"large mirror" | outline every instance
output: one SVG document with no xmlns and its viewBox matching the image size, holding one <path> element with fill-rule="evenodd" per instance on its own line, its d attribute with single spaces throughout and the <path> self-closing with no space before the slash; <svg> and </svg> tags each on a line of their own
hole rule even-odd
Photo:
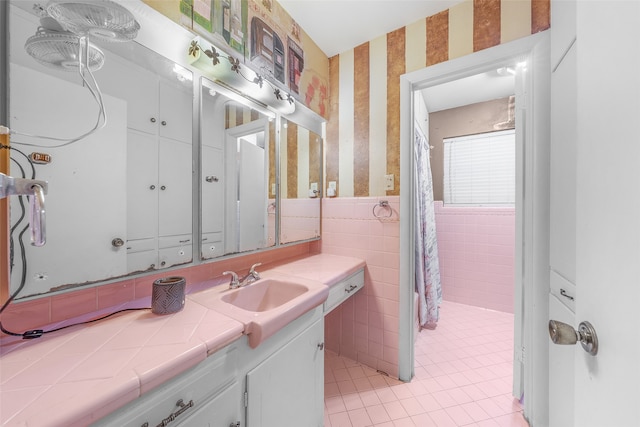
<svg viewBox="0 0 640 427">
<path fill-rule="evenodd" d="M 24 283 L 20 298 L 93 283 L 143 271 L 152 271 L 192 262 L 192 179 L 193 174 L 192 135 L 193 79 L 191 72 L 136 42 L 108 43 L 92 39 L 87 46 L 61 32 L 42 30 L 41 26 L 52 27 L 51 21 L 41 21 L 42 10 L 32 1 L 12 1 L 10 8 L 10 126 L 12 130 L 11 177 L 27 176 L 50 182 L 46 199 L 46 245 L 39 248 L 25 244 L 23 258 L 20 247 L 20 232 L 29 221 L 18 197 L 11 198 L 12 292 Z M 75 57 L 82 54 L 88 59 L 82 73 Z M 95 128 L 99 128 L 88 136 L 72 141 Z M 39 162 L 32 166 L 27 156 Z"/>
<path fill-rule="evenodd" d="M 268 183 L 275 181 L 275 115 L 270 111 L 239 97 L 233 93 L 203 77 L 201 83 L 201 203 L 202 259 L 206 259 L 269 247 L 275 245 L 275 187 Z"/>
<path fill-rule="evenodd" d="M 125 3 L 140 20 L 141 29 L 135 41 L 112 43 L 90 38 L 90 44 L 80 43 L 73 37 L 64 43 L 73 50 L 53 65 L 44 57 L 51 54 L 51 38 L 38 27 L 52 25 L 50 21 L 41 21 L 43 10 L 39 3 L 29 0 L 10 0 L 9 57 L 11 152 L 10 176 L 32 178 L 49 182 L 46 198 L 46 246 L 30 247 L 25 229 L 29 221 L 26 198 L 11 197 L 11 262 L 10 293 L 20 289 L 18 300 L 94 284 L 109 283 L 130 275 L 152 273 L 235 254 L 319 238 L 322 164 L 321 118 L 312 115 L 303 107 L 287 104 L 288 121 L 274 111 L 282 111 L 239 95 L 234 89 L 206 78 L 208 71 L 191 62 L 186 53 L 194 35 L 141 2 Z M 26 50 L 34 36 L 45 41 L 29 54 Z M 87 59 L 81 69 L 74 54 Z"/>
<path fill-rule="evenodd" d="M 280 199 L 280 242 L 284 244 L 299 241 L 320 238 L 320 220 L 322 187 L 322 139 L 320 135 L 304 127 L 286 119 L 282 119 L 280 137 L 280 180 L 281 184 Z"/>
</svg>

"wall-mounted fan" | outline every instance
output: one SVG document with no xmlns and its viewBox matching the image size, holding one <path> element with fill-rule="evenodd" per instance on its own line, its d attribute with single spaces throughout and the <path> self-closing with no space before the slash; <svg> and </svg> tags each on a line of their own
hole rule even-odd
<svg viewBox="0 0 640 427">
<path fill-rule="evenodd" d="M 55 68 L 71 71 L 82 69 L 84 65 L 91 73 L 101 68 L 104 63 L 104 53 L 87 39 L 92 38 L 109 41 L 128 41 L 135 38 L 140 27 L 132 14 L 124 7 L 110 0 L 50 0 L 46 7 L 40 7 L 41 25 L 34 36 L 30 37 L 25 44 L 25 49 L 35 60 L 44 65 Z"/>
<path fill-rule="evenodd" d="M 48 67 L 66 71 L 77 71 L 83 83 L 97 103 L 99 108 L 98 117 L 94 126 L 90 131 L 71 139 L 34 135 L 29 135 L 12 130 L 12 133 L 61 142 L 57 145 L 48 147 L 61 147 L 73 143 L 90 135 L 104 126 L 107 119 L 101 92 L 92 72 L 99 70 L 104 64 L 105 55 L 98 47 L 91 43 L 90 38 L 116 42 L 130 41 L 136 37 L 140 26 L 131 13 L 124 7 L 110 0 L 50 0 L 46 7 L 37 5 L 33 8 L 40 17 L 40 26 L 34 35 L 25 42 L 25 51 L 38 62 Z M 36 144 L 22 143 L 25 145 L 40 146 Z"/>
<path fill-rule="evenodd" d="M 30 55 L 38 62 L 43 65 L 54 68 L 67 71 L 76 71 L 84 65 L 92 72 L 99 70 L 104 64 L 105 57 L 103 52 L 97 47 L 87 40 L 83 40 L 74 34 L 67 32 L 58 32 L 41 26 L 37 31 L 35 35 L 30 37 L 25 44 L 25 50 Z"/>
<path fill-rule="evenodd" d="M 66 30 L 78 35 L 87 36 L 107 41 L 119 42 L 132 40 L 137 36 L 140 26 L 129 10 L 114 1 L 106 0 L 50 0 L 46 7 L 47 13 L 58 22 Z"/>
</svg>

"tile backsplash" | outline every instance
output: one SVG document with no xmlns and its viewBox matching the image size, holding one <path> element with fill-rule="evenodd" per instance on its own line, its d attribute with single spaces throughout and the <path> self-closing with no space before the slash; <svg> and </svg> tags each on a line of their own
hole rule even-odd
<svg viewBox="0 0 640 427">
<path fill-rule="evenodd" d="M 193 285 L 208 280 L 215 279 L 228 282 L 228 277 L 222 277 L 222 271 L 229 270 L 241 272 L 247 271 L 252 264 L 259 262 L 266 266 L 302 256 L 318 252 L 318 243 L 312 242 L 288 246 L 276 249 L 198 265 L 164 271 L 151 275 L 133 278 L 109 284 L 84 288 L 55 295 L 43 297 L 22 302 L 12 302 L 2 315 L 2 324 L 8 330 L 21 333 L 26 330 L 38 328 L 49 325 L 59 326 L 68 323 L 73 319 L 86 319 L 109 313 L 115 307 L 120 307 L 124 304 L 151 296 L 153 280 L 168 276 L 184 276 L 187 281 L 187 294 Z M 0 332 L 0 338 L 5 335 Z"/>
</svg>

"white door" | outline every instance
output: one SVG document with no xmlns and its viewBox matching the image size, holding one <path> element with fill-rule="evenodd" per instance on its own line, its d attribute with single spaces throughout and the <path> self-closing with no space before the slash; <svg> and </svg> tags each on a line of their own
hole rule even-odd
<svg viewBox="0 0 640 427">
<path fill-rule="evenodd" d="M 550 389 L 573 388 L 573 394 L 556 395 L 550 399 L 550 415 L 564 405 L 572 405 L 574 425 L 582 427 L 613 426 L 617 427 L 638 426 L 640 422 L 640 364 L 640 335 L 633 314 L 637 312 L 640 295 L 640 147 L 638 141 L 640 133 L 640 2 L 578 1 L 577 6 L 576 76 L 577 92 L 576 101 L 575 192 L 575 322 L 588 321 L 595 327 L 599 342 L 599 350 L 595 357 L 586 353 L 581 346 L 553 347 L 552 352 L 570 352 L 573 356 L 569 362 L 551 359 L 550 364 L 560 371 L 572 370 L 573 386 L 562 383 L 572 376 L 550 376 Z M 551 199 L 561 185 L 561 176 L 557 174 L 551 178 Z M 562 113 L 552 117 L 552 121 L 564 120 Z M 551 417 L 551 426 L 564 426 Z M 551 254 L 557 247 L 552 238 Z"/>
<path fill-rule="evenodd" d="M 266 243 L 266 201 L 265 170 L 265 150 L 244 139 L 239 139 L 238 166 L 239 170 L 238 212 L 239 226 L 239 248 L 240 252 L 251 250 L 264 247 Z"/>
</svg>

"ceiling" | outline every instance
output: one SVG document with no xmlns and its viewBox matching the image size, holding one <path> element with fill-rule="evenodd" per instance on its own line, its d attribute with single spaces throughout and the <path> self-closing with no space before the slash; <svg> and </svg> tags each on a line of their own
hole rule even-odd
<svg viewBox="0 0 640 427">
<path fill-rule="evenodd" d="M 289 14 L 301 27 L 328 57 L 347 51 L 367 41 L 372 40 L 389 32 L 405 26 L 425 17 L 430 16 L 463 2 L 465 0 L 277 0 Z"/>
<path fill-rule="evenodd" d="M 482 73 L 436 86 L 432 86 L 422 90 L 423 97 L 428 112 L 433 113 L 439 111 L 496 99 L 504 98 L 515 94 L 515 75 L 508 72 L 504 69 Z M 516 67 L 508 68 L 512 70 Z"/>
<path fill-rule="evenodd" d="M 348 51 L 361 44 L 379 37 L 392 31 L 447 9 L 466 0 L 277 0 L 328 57 Z M 494 72 L 490 72 L 425 89 L 423 93 L 428 112 L 433 112 L 465 105 L 506 97 L 514 93 L 514 79 L 512 75 Z"/>
</svg>

